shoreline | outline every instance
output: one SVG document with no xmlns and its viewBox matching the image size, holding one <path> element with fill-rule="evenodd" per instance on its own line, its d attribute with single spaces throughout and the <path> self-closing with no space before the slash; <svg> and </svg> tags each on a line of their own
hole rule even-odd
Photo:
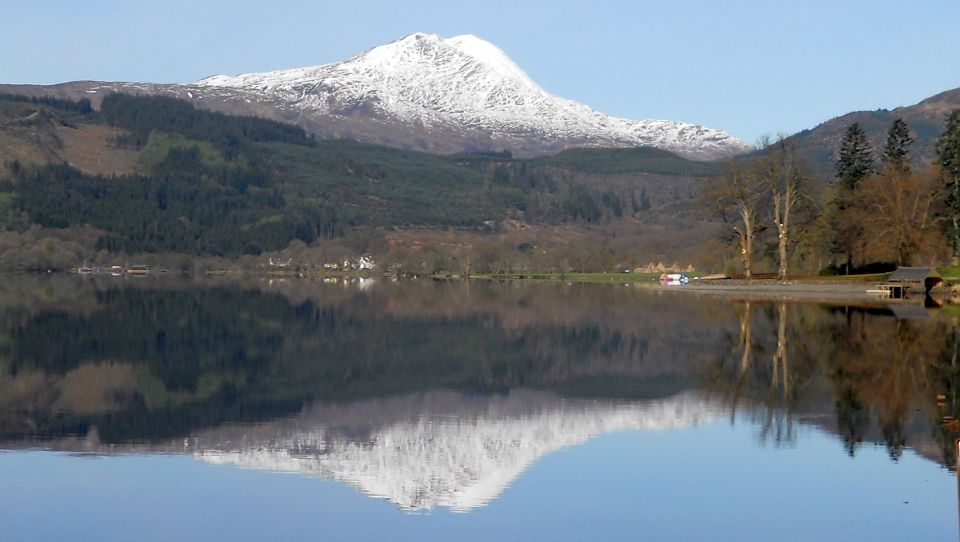
<svg viewBox="0 0 960 542">
<path fill-rule="evenodd" d="M 706 281 L 677 287 L 669 286 L 661 288 L 665 290 L 689 293 L 764 300 L 794 299 L 831 301 L 842 300 L 881 303 L 921 303 L 925 298 L 889 299 L 867 292 L 873 282 L 848 282 L 790 281 L 786 283 L 775 282 L 766 285 L 760 281 L 752 281 L 748 284 L 718 284 Z"/>
<path fill-rule="evenodd" d="M 66 273 L 83 277 L 100 277 L 121 278 L 127 276 L 147 277 L 182 276 L 286 278 L 310 280 L 342 280 L 363 279 L 469 281 L 503 281 L 564 282 L 572 284 L 617 284 L 662 291 L 696 293 L 768 299 L 790 298 L 799 299 L 814 299 L 821 298 L 826 300 L 847 299 L 859 301 L 892 302 L 916 302 L 924 300 L 915 296 L 901 300 L 884 298 L 868 291 L 885 280 L 887 274 L 875 275 L 857 275 L 845 277 L 800 277 L 779 281 L 775 279 L 703 279 L 693 276 L 687 285 L 665 286 L 658 282 L 659 273 L 526 273 L 465 275 L 446 274 L 398 276 L 391 273 L 376 273 L 369 270 L 331 271 L 260 270 L 244 269 L 215 269 L 191 273 L 163 269 L 137 273 L 85 273 L 72 270 Z M 936 287 L 929 295 L 938 300 L 949 299 L 953 291 L 950 285 Z M 36 272 L 45 275 L 49 273 Z"/>
<path fill-rule="evenodd" d="M 812 277 L 796 278 L 780 281 L 773 279 L 713 279 L 699 280 L 693 277 L 688 284 L 665 286 L 649 276 L 633 276 L 626 280 L 629 274 L 583 274 L 589 276 L 585 278 L 567 275 L 531 274 L 505 276 L 499 275 L 470 276 L 469 280 L 496 280 L 507 281 L 520 280 L 552 282 L 618 284 L 649 288 L 656 291 L 687 293 L 744 299 L 769 300 L 792 299 L 810 301 L 834 301 L 841 300 L 882 304 L 916 304 L 924 302 L 929 297 L 939 302 L 950 300 L 953 288 L 940 286 L 932 290 L 928 296 L 914 296 L 900 299 L 887 298 L 870 291 L 885 280 L 888 274 L 874 275 L 856 275 L 848 277 Z M 437 277 L 453 281 L 454 277 Z"/>
</svg>

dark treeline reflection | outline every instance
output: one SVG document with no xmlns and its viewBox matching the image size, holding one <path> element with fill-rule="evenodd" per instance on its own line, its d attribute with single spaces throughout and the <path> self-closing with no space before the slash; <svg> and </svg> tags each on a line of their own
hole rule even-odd
<svg viewBox="0 0 960 542">
<path fill-rule="evenodd" d="M 263 420 L 299 412 L 305 403 L 314 400 L 346 401 L 366 397 L 444 388 L 497 392 L 517 387 L 538 387 L 576 395 L 632 398 L 663 397 L 694 386 L 697 368 L 705 367 L 722 332 L 692 302 L 675 308 L 668 298 L 647 299 L 637 311 L 638 293 L 604 289 L 556 286 L 504 287 L 493 284 L 400 283 L 379 285 L 365 291 L 358 288 L 304 282 L 184 284 L 153 281 L 85 283 L 64 279 L 8 287 L 0 313 L 0 428 L 5 439 L 68 434 L 83 435 L 95 427 L 99 439 L 108 442 L 158 440 L 186 434 L 194 429 L 226 422 Z M 701 319 L 696 326 L 683 326 L 684 321 Z"/>
<path fill-rule="evenodd" d="M 903 308 L 832 306 L 753 301 L 736 303 L 735 310 L 739 324 L 738 331 L 726 339 L 728 350 L 718 366 L 713 383 L 735 409 L 744 401 L 762 417 L 761 436 L 780 442 L 792 440 L 796 423 L 813 423 L 838 433 L 851 457 L 864 442 L 883 442 L 893 460 L 898 459 L 907 446 L 952 468 L 956 463 L 954 442 L 960 436 L 955 423 L 941 423 L 957 416 L 960 375 L 957 364 L 958 340 L 956 319 L 912 306 Z"/>
<path fill-rule="evenodd" d="M 907 446 L 932 459 L 953 466 L 954 425 L 940 423 L 942 416 L 958 414 L 957 336 L 954 321 L 940 314 L 926 320 L 905 320 L 883 307 L 865 308 L 703 298 L 634 287 L 595 285 L 407 282 L 345 285 L 302 281 L 90 281 L 73 277 L 37 278 L 12 278 L 0 287 L 0 440 L 31 443 L 43 438 L 93 436 L 105 443 L 155 442 L 232 422 L 263 421 L 296 414 L 314 401 L 348 402 L 366 398 L 439 389 L 497 393 L 516 388 L 538 388 L 572 396 L 640 400 L 696 391 L 723 399 L 733 413 L 756 415 L 763 439 L 789 444 L 799 423 L 837 433 L 851 455 L 865 442 L 884 443 L 895 460 Z"/>
</svg>

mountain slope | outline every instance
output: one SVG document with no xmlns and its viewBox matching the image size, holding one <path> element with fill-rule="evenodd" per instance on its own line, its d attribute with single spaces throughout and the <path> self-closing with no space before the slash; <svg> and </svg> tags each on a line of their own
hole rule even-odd
<svg viewBox="0 0 960 542">
<path fill-rule="evenodd" d="M 858 122 L 866 132 L 874 150 L 875 158 L 879 160 L 889 127 L 896 118 L 902 118 L 909 126 L 915 140 L 911 148 L 911 156 L 917 163 L 926 163 L 933 159 L 935 142 L 942 132 L 947 117 L 951 111 L 960 108 L 960 88 L 937 94 L 913 105 L 895 108 L 891 110 L 881 109 L 873 111 L 855 111 L 829 120 L 809 130 L 802 131 L 791 137 L 811 159 L 821 173 L 829 177 L 833 175 L 833 168 L 844 131 L 854 122 Z"/>
<path fill-rule="evenodd" d="M 687 261 L 713 230 L 688 208 L 705 176 L 715 171 L 716 164 L 690 161 L 657 149 L 575 149 L 547 159 L 517 159 L 505 154 L 463 154 L 442 156 L 343 140 L 313 141 L 298 127 L 257 118 L 232 116 L 195 109 L 192 104 L 167 97 L 115 95 L 102 99 L 99 111 L 74 111 L 82 102 L 40 101 L 14 96 L 0 97 L 0 166 L 0 199 L 0 228 L 24 232 L 36 227 L 85 232 L 85 224 L 97 230 L 88 250 L 219 255 L 229 257 L 284 249 L 294 240 L 310 243 L 343 238 L 359 230 L 408 228 L 418 240 L 404 236 L 398 243 L 416 253 L 430 230 L 439 228 L 446 247 L 485 246 L 487 234 L 515 234 L 522 261 L 551 257 L 546 249 L 531 252 L 530 247 L 545 243 L 566 248 L 585 235 L 591 248 L 602 244 L 607 235 L 637 257 L 623 268 L 680 258 L 674 237 L 684 228 Z M 66 268 L 89 256 L 66 251 L 62 259 L 7 254 L 0 263 L 21 268 Z M 474 271 L 491 266 L 502 257 L 491 253 L 473 262 Z M 419 258 L 406 262 L 423 268 L 428 260 Z M 602 268 L 613 268 L 616 262 L 604 260 Z"/>
<path fill-rule="evenodd" d="M 350 139 L 434 152 L 450 152 L 507 149 L 518 155 L 550 154 L 570 147 L 625 147 L 650 146 L 675 152 L 687 158 L 710 159 L 726 157 L 749 150 L 750 146 L 723 132 L 696 125 L 660 120 L 629 120 L 607 116 L 581 104 L 546 93 L 495 45 L 470 35 L 448 38 L 418 33 L 367 51 L 344 62 L 304 68 L 234 76 L 216 75 L 191 84 L 169 85 L 79 82 L 50 87 L 6 87 L 8 91 L 95 98 L 114 91 L 171 95 L 196 102 L 203 107 L 235 114 L 251 114 L 293 122 L 322 137 Z"/>
</svg>

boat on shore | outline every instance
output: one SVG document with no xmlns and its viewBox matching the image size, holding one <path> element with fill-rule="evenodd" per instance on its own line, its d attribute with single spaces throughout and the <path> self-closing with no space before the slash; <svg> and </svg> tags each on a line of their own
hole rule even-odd
<svg viewBox="0 0 960 542">
<path fill-rule="evenodd" d="M 665 273 L 660 275 L 659 281 L 662 286 L 682 286 L 688 284 L 689 278 L 686 274 L 678 273 Z"/>
</svg>

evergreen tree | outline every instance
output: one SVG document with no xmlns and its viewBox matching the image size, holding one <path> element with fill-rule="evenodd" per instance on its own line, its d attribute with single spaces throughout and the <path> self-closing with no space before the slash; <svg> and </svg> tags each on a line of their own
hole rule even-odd
<svg viewBox="0 0 960 542">
<path fill-rule="evenodd" d="M 952 244 L 954 263 L 960 258 L 960 109 L 956 109 L 949 115 L 945 130 L 936 143 L 937 160 L 940 167 L 947 194 L 947 236 Z"/>
<path fill-rule="evenodd" d="M 852 215 L 856 200 L 856 190 L 859 182 L 873 173 L 875 169 L 871 146 L 864 131 L 856 122 L 848 127 L 843 136 L 836 165 L 836 185 L 829 215 L 830 232 L 830 248 L 832 252 L 843 254 L 846 260 L 845 273 L 849 274 L 853 264 L 854 253 L 860 244 L 863 228 Z"/>
<path fill-rule="evenodd" d="M 639 207 L 641 211 L 645 211 L 651 208 L 651 202 L 646 192 L 645 188 L 642 187 L 640 197 L 640 205 Z"/>
<path fill-rule="evenodd" d="M 913 139 L 909 132 L 908 126 L 901 118 L 897 118 L 890 127 L 882 157 L 882 162 L 885 169 L 890 169 L 904 173 L 908 173 L 910 169 L 909 152 L 908 147 L 912 144 Z"/>
<path fill-rule="evenodd" d="M 855 189 L 858 182 L 871 174 L 874 170 L 874 161 L 871 147 L 864 130 L 855 122 L 848 127 L 844 134 L 839 152 L 839 158 L 836 164 L 836 177 L 844 189 L 851 191 Z"/>
</svg>

